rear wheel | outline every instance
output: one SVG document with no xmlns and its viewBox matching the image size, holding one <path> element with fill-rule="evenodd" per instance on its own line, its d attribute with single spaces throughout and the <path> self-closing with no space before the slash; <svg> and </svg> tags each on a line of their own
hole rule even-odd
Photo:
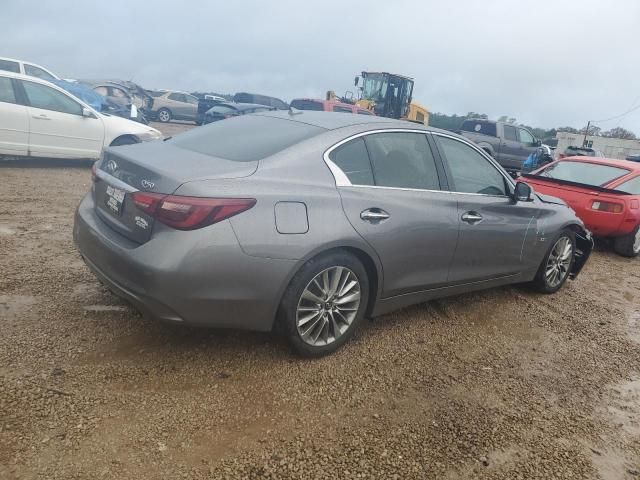
<svg viewBox="0 0 640 480">
<path fill-rule="evenodd" d="M 561 288 L 568 278 L 573 266 L 575 251 L 575 234 L 570 230 L 563 230 L 557 238 L 543 259 L 533 283 L 535 288 L 543 293 L 554 293 Z"/>
<path fill-rule="evenodd" d="M 614 239 L 614 250 L 619 254 L 626 257 L 637 257 L 640 253 L 640 224 L 635 229 L 635 230 L 628 234 Z"/>
<path fill-rule="evenodd" d="M 309 357 L 317 357 L 332 353 L 348 341 L 363 318 L 369 296 L 369 283 L 365 268 L 357 258 L 345 252 L 335 252 L 311 260 L 304 265 L 292 280 L 283 298 L 280 310 L 280 319 L 281 325 L 290 343 L 299 354 Z"/>
<path fill-rule="evenodd" d="M 158 111 L 157 116 L 159 121 L 163 123 L 167 123 L 168 122 L 172 119 L 172 115 L 171 111 L 165 108 L 163 108 Z"/>
</svg>

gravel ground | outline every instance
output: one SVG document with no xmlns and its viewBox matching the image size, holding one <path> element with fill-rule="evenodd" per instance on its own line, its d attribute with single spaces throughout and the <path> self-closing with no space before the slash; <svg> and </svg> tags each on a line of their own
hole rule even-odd
<svg viewBox="0 0 640 480">
<path fill-rule="evenodd" d="M 268 334 L 212 331 L 173 326 L 142 319 L 134 310 L 104 289 L 83 264 L 72 243 L 73 210 L 91 182 L 88 167 L 57 164 L 55 168 L 0 166 L 0 479 L 192 478 L 197 479 L 327 478 L 434 479 L 640 479 L 640 260 L 621 259 L 601 244 L 580 277 L 554 296 L 541 296 L 521 287 L 509 287 L 427 303 L 388 315 L 364 326 L 353 341 L 333 356 L 318 360 L 299 360 L 280 340 Z"/>
</svg>

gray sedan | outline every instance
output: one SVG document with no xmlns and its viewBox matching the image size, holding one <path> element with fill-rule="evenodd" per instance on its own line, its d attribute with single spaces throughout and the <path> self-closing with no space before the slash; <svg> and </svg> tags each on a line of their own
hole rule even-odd
<svg viewBox="0 0 640 480">
<path fill-rule="evenodd" d="M 198 325 L 268 331 L 278 324 L 298 352 L 311 357 L 326 354 L 345 344 L 364 317 L 377 316 L 405 306 L 436 298 L 507 284 L 529 282 L 542 292 L 553 293 L 580 271 L 592 249 L 591 237 L 573 211 L 558 199 L 535 194 L 525 183 L 515 183 L 495 161 L 466 139 L 450 133 L 402 121 L 337 113 L 291 111 L 262 113 L 232 118 L 189 131 L 168 140 L 107 149 L 95 169 L 94 184 L 77 209 L 73 236 L 84 259 L 96 276 L 116 293 L 157 319 Z"/>
</svg>

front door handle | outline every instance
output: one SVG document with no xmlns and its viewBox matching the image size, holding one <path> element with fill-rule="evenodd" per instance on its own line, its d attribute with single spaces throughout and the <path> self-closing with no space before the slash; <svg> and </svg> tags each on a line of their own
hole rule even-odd
<svg viewBox="0 0 640 480">
<path fill-rule="evenodd" d="M 44 120 L 51 120 L 49 119 L 51 118 L 44 114 L 39 114 L 41 115 L 33 115 L 34 120 L 35 119 Z"/>
<path fill-rule="evenodd" d="M 463 221 L 470 224 L 474 224 L 479 223 L 483 219 L 482 215 L 478 214 L 478 213 L 473 211 L 469 211 L 469 212 L 464 213 L 461 218 L 462 220 Z"/>
<path fill-rule="evenodd" d="M 387 212 L 379 208 L 371 208 L 365 210 L 361 212 L 360 217 L 363 221 L 374 222 L 376 223 L 387 219 L 391 216 Z"/>
</svg>

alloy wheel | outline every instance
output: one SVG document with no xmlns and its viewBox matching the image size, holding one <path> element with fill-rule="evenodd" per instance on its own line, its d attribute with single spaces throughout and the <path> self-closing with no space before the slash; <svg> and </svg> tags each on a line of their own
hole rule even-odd
<svg viewBox="0 0 640 480">
<path fill-rule="evenodd" d="M 162 122 L 168 122 L 170 119 L 170 115 L 168 111 L 164 110 L 163 110 L 158 113 L 159 119 Z"/>
<path fill-rule="evenodd" d="M 555 288 L 563 282 L 569 273 L 569 268 L 571 264 L 573 252 L 573 245 L 570 239 L 565 236 L 561 236 L 557 241 L 550 252 L 545 270 L 545 278 L 548 284 L 551 288 Z"/>
<path fill-rule="evenodd" d="M 349 269 L 345 267 L 335 266 L 324 270 L 316 275 L 306 287 L 300 297 L 296 312 L 296 323 L 299 335 L 304 342 L 313 346 L 323 346 L 333 343 L 349 329 L 359 310 L 361 297 L 360 283 L 356 275 Z"/>
</svg>

